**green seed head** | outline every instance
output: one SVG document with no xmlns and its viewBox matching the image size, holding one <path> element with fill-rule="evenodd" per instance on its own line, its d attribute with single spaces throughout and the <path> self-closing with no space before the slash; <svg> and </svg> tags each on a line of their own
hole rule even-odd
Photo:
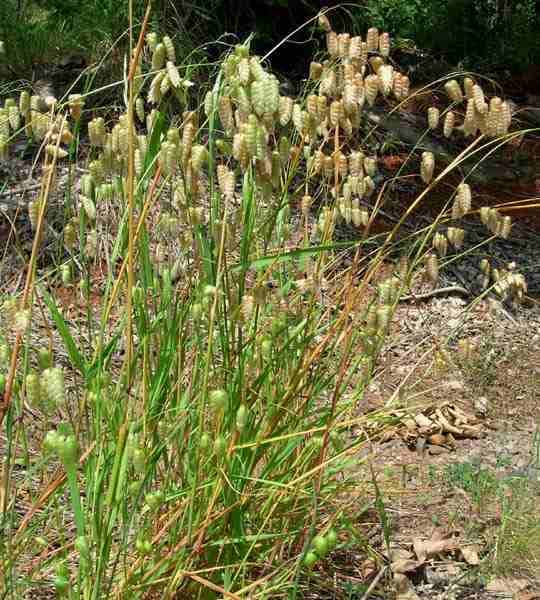
<svg viewBox="0 0 540 600">
<path fill-rule="evenodd" d="M 228 396 L 226 391 L 222 389 L 211 390 L 209 397 L 210 403 L 214 409 L 218 411 L 226 408 L 228 400 Z"/>
<path fill-rule="evenodd" d="M 331 528 L 327 533 L 326 538 L 329 548 L 331 549 L 335 547 L 338 541 L 337 531 L 336 533 L 335 529 Z"/>
<path fill-rule="evenodd" d="M 312 546 L 318 556 L 323 557 L 327 554 L 329 548 L 327 540 L 324 536 L 318 535 L 313 539 Z"/>
<path fill-rule="evenodd" d="M 304 563 L 308 568 L 312 568 L 316 563 L 318 561 L 318 557 L 316 553 L 312 551 L 311 551 L 306 554 L 306 555 L 304 559 Z"/>
</svg>

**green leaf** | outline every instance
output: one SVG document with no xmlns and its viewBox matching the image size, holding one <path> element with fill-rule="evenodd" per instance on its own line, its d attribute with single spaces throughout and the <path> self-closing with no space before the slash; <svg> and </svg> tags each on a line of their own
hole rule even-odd
<svg viewBox="0 0 540 600">
<path fill-rule="evenodd" d="M 80 371 L 83 376 L 86 376 L 87 370 L 88 367 L 82 354 L 79 350 L 76 344 L 67 324 L 59 310 L 53 298 L 44 288 L 40 288 L 40 291 L 49 310 L 52 318 L 65 345 L 69 357 L 72 364 Z"/>
</svg>

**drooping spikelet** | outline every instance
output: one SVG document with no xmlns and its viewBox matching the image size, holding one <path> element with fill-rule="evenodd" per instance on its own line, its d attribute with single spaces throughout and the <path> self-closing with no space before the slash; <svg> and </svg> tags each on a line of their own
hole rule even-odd
<svg viewBox="0 0 540 600">
<path fill-rule="evenodd" d="M 377 51 L 379 43 L 379 33 L 377 28 L 373 27 L 368 29 L 366 39 L 368 52 L 372 52 Z"/>
<path fill-rule="evenodd" d="M 449 138 L 453 131 L 455 123 L 455 113 L 452 111 L 448 111 L 446 114 L 443 127 L 443 132 L 445 137 Z"/>
<path fill-rule="evenodd" d="M 421 168 L 420 172 L 423 182 L 427 184 L 431 182 L 433 176 L 435 164 L 434 157 L 433 153 L 427 151 L 422 153 Z"/>
<path fill-rule="evenodd" d="M 466 183 L 462 182 L 457 188 L 452 210 L 452 218 L 457 219 L 462 217 L 471 210 L 471 202 L 472 196 L 470 186 Z"/>
<path fill-rule="evenodd" d="M 454 102 L 461 103 L 463 100 L 463 94 L 460 86 L 457 80 L 453 79 L 445 83 L 445 90 L 449 98 Z"/>
<path fill-rule="evenodd" d="M 440 116 L 440 110 L 436 107 L 429 107 L 427 113 L 428 123 L 430 130 L 434 130 L 438 127 Z"/>
</svg>

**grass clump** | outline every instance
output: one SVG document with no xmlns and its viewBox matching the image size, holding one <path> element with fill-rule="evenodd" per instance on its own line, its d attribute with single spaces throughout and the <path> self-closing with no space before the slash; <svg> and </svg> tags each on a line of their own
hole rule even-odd
<svg viewBox="0 0 540 600">
<path fill-rule="evenodd" d="M 450 245 L 441 243 L 442 225 L 472 210 L 459 194 L 457 213 L 443 212 L 432 226 L 415 236 L 408 254 L 390 277 L 380 277 L 375 294 L 371 285 L 393 247 L 400 226 L 376 240 L 369 230 L 385 197 L 362 111 L 376 102 L 405 102 L 410 82 L 389 63 L 389 35 L 370 28 L 365 39 L 334 32 L 324 14 L 319 21 L 327 39 L 327 57 L 312 63 L 306 89 L 297 99 L 281 96 L 278 81 L 260 57 L 250 55 L 249 45 L 238 45 L 226 55 L 206 94 L 198 94 L 170 39 L 147 31 L 148 12 L 137 42 L 133 41 L 125 78 L 125 111 L 108 124 L 100 114 L 85 115 L 83 95 L 63 99 L 21 96 L 20 102 L 5 101 L 0 118 L 0 152 L 7 157 L 11 142 L 23 129 L 43 150 L 43 187 L 29 208 L 35 238 L 22 295 L 5 300 L 0 417 L 7 427 L 1 508 L 2 590 L 5 597 L 18 598 L 37 586 L 54 588 L 60 598 L 217 597 L 239 598 L 300 597 L 309 577 L 344 539 L 342 495 L 352 486 L 351 459 L 369 438 L 348 435 L 350 428 L 370 420 L 354 411 L 375 370 L 399 297 L 422 266 L 435 286 L 441 261 L 463 235 L 449 235 Z M 502 99 L 486 99 L 478 83 L 452 81 L 449 93 L 454 109 L 467 103 L 467 130 L 473 146 L 507 135 L 511 117 Z M 49 200 L 61 162 L 68 166 L 64 227 L 52 274 L 37 271 L 37 259 L 48 224 Z M 402 219 L 420 205 L 427 192 L 460 163 L 461 158 L 437 175 L 432 164 L 422 172 L 426 187 Z M 68 289 L 84 318 L 71 321 L 59 292 Z M 451 135 L 460 117 L 455 109 L 444 116 L 444 135 Z M 344 248 L 352 254 L 352 267 L 339 272 L 336 258 Z M 488 222 L 493 235 L 502 235 L 501 217 L 493 214 Z M 80 148 L 87 128 L 90 151 L 85 158 Z M 34 430 L 24 426 L 28 414 L 38 415 Z M 74 185 L 77 164 L 85 166 L 78 186 Z M 38 320 L 46 334 L 35 344 Z M 332 288 L 338 308 L 324 299 Z M 356 234 L 340 241 L 339 228 Z M 507 294 L 521 288 L 515 283 L 505 288 Z"/>
</svg>

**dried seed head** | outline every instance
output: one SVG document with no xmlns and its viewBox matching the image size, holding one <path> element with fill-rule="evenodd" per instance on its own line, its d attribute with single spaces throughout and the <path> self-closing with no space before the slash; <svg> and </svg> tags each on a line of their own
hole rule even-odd
<svg viewBox="0 0 540 600">
<path fill-rule="evenodd" d="M 452 210 L 452 218 L 457 219 L 462 217 L 471 210 L 471 202 L 472 196 L 470 186 L 463 182 L 457 186 L 457 188 Z"/>
<path fill-rule="evenodd" d="M 486 226 L 488 225 L 489 217 L 491 208 L 487 206 L 484 206 L 480 208 L 480 212 L 479 212 L 482 223 Z"/>
<path fill-rule="evenodd" d="M 430 253 L 426 255 L 425 263 L 427 276 L 430 282 L 434 285 L 437 283 L 439 272 L 439 264 L 437 256 L 434 254 Z"/>
<path fill-rule="evenodd" d="M 363 164 L 364 169 L 367 174 L 371 177 L 372 177 L 376 174 L 377 170 L 377 162 L 376 158 L 372 157 L 365 157 Z"/>
<path fill-rule="evenodd" d="M 326 15 L 322 14 L 321 13 L 318 17 L 318 24 L 324 31 L 328 33 L 332 30 L 329 20 Z"/>
<path fill-rule="evenodd" d="M 444 256 L 447 254 L 448 246 L 448 241 L 446 237 L 443 233 L 438 232 L 434 235 L 432 243 L 433 247 L 437 252 L 440 256 Z"/>
<path fill-rule="evenodd" d="M 457 249 L 461 248 L 463 245 L 465 232 L 463 229 L 454 227 L 449 227 L 447 231 L 447 237 L 450 243 Z"/>
<path fill-rule="evenodd" d="M 376 313 L 376 318 L 377 328 L 381 333 L 387 330 L 390 324 L 392 315 L 392 307 L 387 305 L 382 305 L 377 308 Z"/>
<path fill-rule="evenodd" d="M 49 367 L 42 372 L 41 379 L 42 389 L 45 393 L 48 400 L 57 407 L 61 407 L 65 404 L 66 396 L 63 370 L 59 367 Z"/>
<path fill-rule="evenodd" d="M 440 112 L 438 108 L 436 107 L 429 107 L 427 113 L 429 129 L 434 130 L 438 127 L 440 116 Z"/>
<path fill-rule="evenodd" d="M 371 66 L 374 73 L 377 74 L 382 66 L 386 64 L 383 58 L 379 56 L 374 56 L 370 58 L 369 62 Z"/>
<path fill-rule="evenodd" d="M 176 62 L 176 58 L 175 49 L 172 41 L 170 37 L 168 36 L 164 36 L 162 41 L 166 51 L 168 61 L 170 61 L 174 64 Z"/>
<path fill-rule="evenodd" d="M 480 268 L 483 274 L 487 276 L 489 276 L 491 271 L 491 266 L 488 260 L 484 258 L 480 262 Z"/>
<path fill-rule="evenodd" d="M 445 90 L 449 98 L 454 102 L 461 103 L 463 100 L 463 94 L 460 86 L 457 80 L 453 79 L 445 83 Z"/>
<path fill-rule="evenodd" d="M 366 39 L 368 51 L 371 52 L 377 51 L 379 43 L 379 33 L 377 27 L 373 27 L 368 29 Z"/>
<path fill-rule="evenodd" d="M 350 46 L 350 34 L 346 33 L 338 34 L 338 54 L 340 58 L 348 58 L 349 54 Z"/>
<path fill-rule="evenodd" d="M 473 98 L 469 98 L 467 101 L 467 106 L 464 120 L 463 129 L 464 135 L 467 136 L 475 135 L 478 128 L 476 116 L 475 103 Z"/>
<path fill-rule="evenodd" d="M 219 98 L 219 103 L 218 107 L 220 119 L 224 129 L 227 135 L 231 135 L 234 129 L 234 117 L 230 97 L 225 95 Z"/>
<path fill-rule="evenodd" d="M 28 203 L 28 214 L 32 229 L 34 232 L 37 228 L 38 220 L 39 217 L 40 205 L 41 204 L 39 200 L 33 200 Z"/>
<path fill-rule="evenodd" d="M 330 106 L 330 122 L 333 127 L 338 127 L 340 120 L 344 119 L 345 113 L 343 103 L 342 101 L 333 101 Z"/>
<path fill-rule="evenodd" d="M 368 75 L 365 80 L 365 96 L 366 100 L 370 106 L 374 105 L 380 86 L 380 82 L 377 75 Z"/>
<path fill-rule="evenodd" d="M 291 119 L 293 106 L 294 104 L 292 98 L 286 97 L 280 97 L 279 100 L 279 109 L 278 107 L 279 121 L 281 126 L 286 126 Z"/>
<path fill-rule="evenodd" d="M 163 43 L 159 43 L 155 48 L 152 54 L 152 60 L 151 67 L 153 71 L 157 71 L 163 68 L 165 64 L 167 57 L 167 49 Z"/>
<path fill-rule="evenodd" d="M 468 77 L 465 77 L 463 83 L 466 98 L 469 99 L 473 99 L 474 95 L 474 89 L 475 81 Z"/>
<path fill-rule="evenodd" d="M 380 88 L 384 96 L 388 96 L 392 90 L 393 84 L 393 75 L 394 71 L 392 65 L 382 65 L 378 70 L 377 75 L 379 79 L 380 84 Z"/>
<path fill-rule="evenodd" d="M 512 225 L 512 221 L 510 216 L 503 216 L 498 225 L 497 231 L 498 235 L 504 239 L 508 239 L 511 231 Z"/>
<path fill-rule="evenodd" d="M 485 114 L 488 110 L 488 106 L 485 100 L 484 93 L 480 85 L 474 83 L 472 90 L 472 94 L 474 101 L 476 109 L 480 114 Z"/>
<path fill-rule="evenodd" d="M 94 221 L 96 218 L 96 209 L 93 201 L 88 197 L 82 194 L 79 194 L 79 199 L 82 206 L 87 217 L 90 221 Z"/>
<path fill-rule="evenodd" d="M 323 72 L 323 67 L 321 63 L 317 62 L 311 62 L 310 64 L 309 75 L 309 79 L 313 81 L 317 81 L 320 79 Z"/>
<path fill-rule="evenodd" d="M 432 152 L 426 152 L 428 151 L 422 153 L 421 167 L 420 170 L 421 177 L 424 183 L 429 184 L 433 178 L 434 168 L 435 167 L 434 156 Z"/>
<path fill-rule="evenodd" d="M 390 52 L 390 37 L 389 33 L 383 32 L 379 37 L 379 51 L 382 56 L 387 57 L 389 56 Z"/>
<path fill-rule="evenodd" d="M 364 194 L 367 199 L 371 196 L 375 189 L 375 184 L 372 178 L 368 175 L 366 175 L 363 180 L 364 188 Z"/>
<path fill-rule="evenodd" d="M 455 123 L 455 113 L 452 111 L 448 111 L 446 114 L 443 127 L 443 132 L 445 137 L 449 138 L 453 131 Z"/>
<path fill-rule="evenodd" d="M 326 36 L 327 50 L 330 57 L 334 58 L 338 56 L 339 49 L 338 46 L 338 37 L 335 31 L 329 31 Z"/>
<path fill-rule="evenodd" d="M 364 156 L 362 152 L 356 151 L 352 151 L 349 157 L 349 170 L 352 176 L 357 177 L 363 177 L 363 172 Z"/>
</svg>

